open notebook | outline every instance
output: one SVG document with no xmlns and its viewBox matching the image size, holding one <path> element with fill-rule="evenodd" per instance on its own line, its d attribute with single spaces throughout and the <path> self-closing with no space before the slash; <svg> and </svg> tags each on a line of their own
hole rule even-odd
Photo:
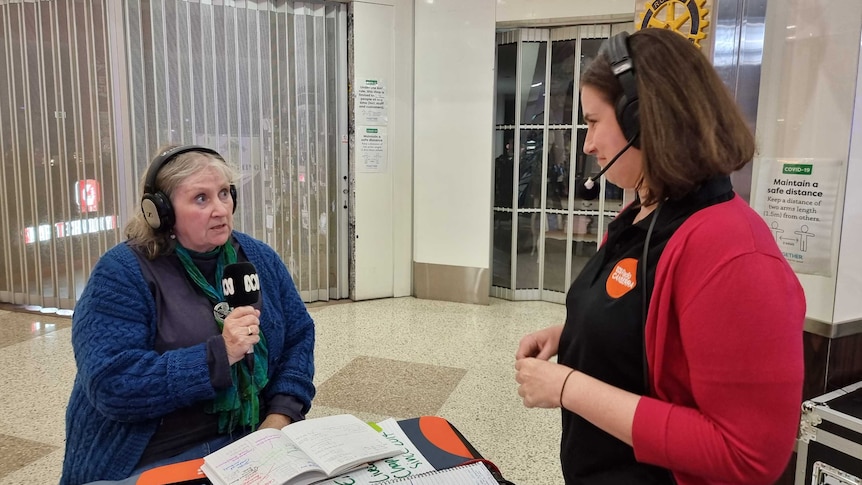
<svg viewBox="0 0 862 485">
<path fill-rule="evenodd" d="M 267 484 L 290 485 L 305 485 L 324 480 L 363 466 L 368 463 L 401 454 L 402 449 L 390 442 L 370 426 L 353 415 L 343 414 L 299 421 L 281 429 L 261 429 L 246 436 L 205 457 L 202 469 L 208 478 L 216 485 L 254 485 Z"/>
</svg>

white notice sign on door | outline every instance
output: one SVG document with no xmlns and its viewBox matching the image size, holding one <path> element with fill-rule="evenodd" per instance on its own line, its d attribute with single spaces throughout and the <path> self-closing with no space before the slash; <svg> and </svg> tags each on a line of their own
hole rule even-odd
<svg viewBox="0 0 862 485">
<path fill-rule="evenodd" d="M 356 150 L 357 172 L 385 172 L 387 169 L 387 157 L 388 159 L 386 127 L 378 126 L 357 126 L 356 135 Z"/>
<path fill-rule="evenodd" d="M 356 84 L 355 115 L 357 125 L 375 125 L 380 126 L 388 124 L 388 107 L 386 87 L 383 81 L 379 79 L 360 79 Z"/>
</svg>

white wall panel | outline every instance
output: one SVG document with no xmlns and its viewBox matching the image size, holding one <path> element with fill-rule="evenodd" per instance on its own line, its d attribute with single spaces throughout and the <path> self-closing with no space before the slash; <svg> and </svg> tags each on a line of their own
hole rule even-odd
<svg viewBox="0 0 862 485">
<path fill-rule="evenodd" d="M 635 0 L 544 0 L 540 1 L 530 0 L 496 0 L 496 22 L 519 22 L 522 26 L 532 22 L 540 22 L 557 23 L 564 20 L 572 19 L 576 21 L 588 18 L 596 21 L 616 19 L 622 16 L 633 16 L 635 5 Z"/>
<path fill-rule="evenodd" d="M 861 151 L 858 136 L 849 157 L 854 111 L 853 99 L 857 94 L 860 28 L 862 5 L 856 0 L 789 0 L 768 3 L 760 93 L 767 93 L 760 96 L 757 118 L 758 156 L 764 158 L 809 158 L 848 160 L 848 176 L 858 181 Z M 806 294 L 808 317 L 828 323 L 859 318 L 862 314 L 862 301 L 858 297 L 861 285 L 859 279 L 862 259 L 854 253 L 862 241 L 859 225 L 861 195 L 852 191 L 845 196 L 842 190 L 838 195 L 839 204 L 832 244 L 832 254 L 841 256 L 833 259 L 832 276 L 799 275 Z M 841 200 L 848 212 L 842 217 Z M 848 178 L 846 187 L 853 187 L 853 180 Z M 836 305 L 836 297 L 841 299 L 840 305 Z M 757 188 L 756 178 L 752 185 Z M 854 135 L 860 131 L 856 126 Z"/>
<path fill-rule="evenodd" d="M 414 190 L 414 258 L 416 262 L 488 269 L 490 256 L 490 216 L 492 172 L 492 127 L 495 45 L 495 24 L 493 14 L 496 0 L 436 0 L 432 3 L 416 0 L 415 17 Z"/>
<path fill-rule="evenodd" d="M 389 159 L 381 172 L 364 172 L 356 169 L 355 181 L 354 220 L 355 224 L 354 269 L 355 280 L 352 297 L 358 300 L 393 296 L 393 156 L 391 141 L 399 133 L 393 129 L 391 113 L 388 127 Z M 354 55 L 353 80 L 369 78 L 382 80 L 389 86 L 393 78 L 394 6 L 360 2 L 353 2 L 353 49 Z M 388 98 L 392 98 L 391 86 L 388 90 Z M 355 99 L 350 99 L 351 104 L 355 104 Z"/>
<path fill-rule="evenodd" d="M 859 297 L 862 293 L 862 255 L 859 250 L 862 246 L 862 192 L 855 189 L 862 186 L 862 82 L 862 51 L 859 55 L 859 64 L 856 77 L 856 90 L 847 175 L 845 187 L 853 188 L 845 191 L 842 227 L 840 235 L 839 263 L 835 289 L 835 302 L 833 322 L 841 322 L 862 319 L 862 301 Z M 857 20 L 862 16 L 857 10 Z"/>
<path fill-rule="evenodd" d="M 389 132 L 395 134 L 391 138 L 393 177 L 393 295 L 394 297 L 413 295 L 413 240 L 413 101 L 414 51 L 413 0 L 398 0 L 395 9 L 395 19 L 394 34 L 397 41 L 393 43 L 393 57 L 398 61 L 393 64 L 393 81 L 391 85 L 391 117 L 396 123 L 390 123 Z"/>
</svg>

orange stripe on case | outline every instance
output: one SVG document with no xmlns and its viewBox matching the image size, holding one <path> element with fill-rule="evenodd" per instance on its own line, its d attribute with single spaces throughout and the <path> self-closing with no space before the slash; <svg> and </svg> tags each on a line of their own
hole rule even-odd
<svg viewBox="0 0 862 485">
<path fill-rule="evenodd" d="M 466 458 L 474 458 L 468 449 L 454 431 L 446 419 L 436 416 L 422 416 L 419 420 L 419 426 L 422 433 L 430 442 L 439 448 L 449 453 Z"/>
<path fill-rule="evenodd" d="M 142 473 L 136 482 L 136 485 L 164 485 L 164 484 L 185 482 L 204 479 L 206 477 L 200 469 L 205 461 L 201 458 L 155 468 L 146 471 Z"/>
</svg>

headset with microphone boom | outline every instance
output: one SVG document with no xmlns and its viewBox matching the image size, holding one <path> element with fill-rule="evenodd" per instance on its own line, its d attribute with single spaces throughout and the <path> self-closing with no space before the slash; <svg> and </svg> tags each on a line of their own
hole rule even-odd
<svg viewBox="0 0 862 485">
<path fill-rule="evenodd" d="M 624 135 L 628 142 L 597 175 L 589 177 L 584 184 L 585 188 L 589 190 L 593 188 L 594 184 L 617 160 L 623 154 L 632 146 L 636 148 L 640 147 L 639 139 L 640 131 L 638 97 L 633 59 L 629 52 L 628 45 L 629 34 L 624 31 L 608 39 L 603 48 L 608 58 L 609 63 L 614 74 L 622 87 L 622 93 L 615 106 L 616 117 Z"/>
</svg>

